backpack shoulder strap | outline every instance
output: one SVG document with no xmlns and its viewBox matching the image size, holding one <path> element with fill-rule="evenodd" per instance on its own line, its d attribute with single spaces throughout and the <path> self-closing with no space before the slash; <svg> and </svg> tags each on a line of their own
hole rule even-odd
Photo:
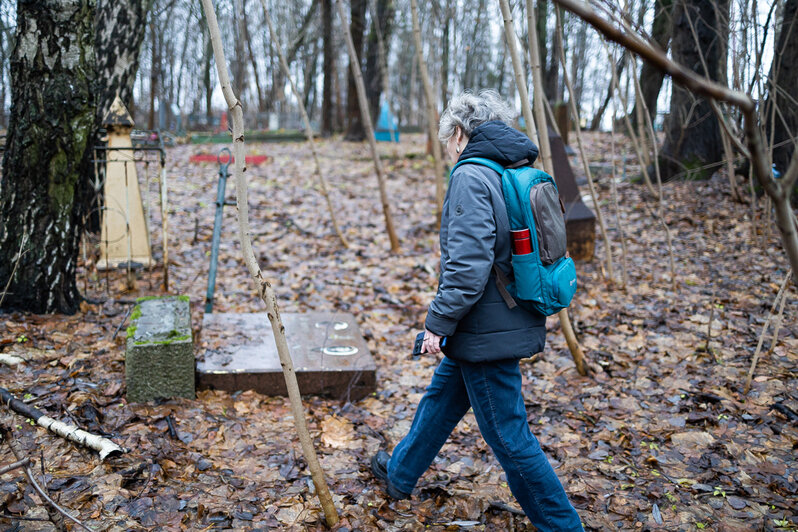
<svg viewBox="0 0 798 532">
<path fill-rule="evenodd" d="M 493 266 L 493 270 L 496 276 L 496 286 L 502 298 L 509 309 L 513 309 L 518 305 L 507 289 L 506 286 L 510 284 L 509 280 L 502 270 L 494 263 Z"/>
<path fill-rule="evenodd" d="M 504 173 L 504 167 L 498 163 L 489 159 L 478 157 L 473 157 L 459 161 L 458 161 L 452 169 L 450 175 L 460 166 L 464 164 L 478 164 L 490 168 L 496 172 L 501 175 Z"/>
</svg>

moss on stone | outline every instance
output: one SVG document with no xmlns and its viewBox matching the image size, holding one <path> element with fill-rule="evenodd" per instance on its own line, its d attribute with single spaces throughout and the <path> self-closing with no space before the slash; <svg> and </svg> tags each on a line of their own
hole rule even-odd
<svg viewBox="0 0 798 532">
<path fill-rule="evenodd" d="M 160 299 L 164 297 L 169 297 L 167 296 L 143 296 L 136 299 L 136 303 L 138 304 L 142 302 L 156 299 Z"/>
<path fill-rule="evenodd" d="M 142 314 L 140 305 L 136 305 L 133 310 L 130 317 L 131 322 L 137 320 L 141 317 Z"/>
<path fill-rule="evenodd" d="M 178 300 L 185 302 L 190 302 L 189 296 L 185 295 L 173 296 L 169 295 L 159 296 L 143 296 L 136 299 L 136 303 L 140 303 L 146 301 L 158 299 L 164 299 L 177 297 Z"/>
<path fill-rule="evenodd" d="M 133 337 L 137 329 L 137 325 L 132 325 L 127 328 L 126 334 L 126 338 L 129 339 Z"/>
<path fill-rule="evenodd" d="M 191 339 L 191 334 L 180 334 L 180 331 L 174 330 L 169 332 L 166 339 L 160 340 L 143 341 L 139 341 L 135 342 L 135 345 L 153 344 L 153 345 L 166 344 L 170 344 L 176 342 L 186 341 Z"/>
</svg>

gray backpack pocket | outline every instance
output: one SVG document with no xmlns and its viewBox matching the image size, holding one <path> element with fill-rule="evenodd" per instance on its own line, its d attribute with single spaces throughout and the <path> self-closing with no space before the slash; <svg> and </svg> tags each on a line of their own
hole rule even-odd
<svg viewBox="0 0 798 532">
<path fill-rule="evenodd" d="M 566 254 L 566 235 L 565 224 L 558 192 L 555 185 L 549 182 L 544 182 L 533 186 L 530 191 L 530 204 L 534 219 L 539 247 L 539 254 L 542 265 L 552 264 Z"/>
</svg>

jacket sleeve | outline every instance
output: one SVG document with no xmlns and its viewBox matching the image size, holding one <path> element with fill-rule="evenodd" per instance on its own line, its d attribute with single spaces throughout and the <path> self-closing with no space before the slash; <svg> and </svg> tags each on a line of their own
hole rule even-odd
<svg viewBox="0 0 798 532">
<path fill-rule="evenodd" d="M 448 260 L 443 264 L 436 296 L 430 305 L 425 323 L 426 329 L 438 335 L 449 336 L 453 334 L 459 322 L 482 296 L 494 262 L 494 248 L 496 237 L 496 227 L 493 204 L 488 186 L 478 173 L 465 166 L 451 181 L 448 202 L 448 227 L 447 240 Z"/>
</svg>

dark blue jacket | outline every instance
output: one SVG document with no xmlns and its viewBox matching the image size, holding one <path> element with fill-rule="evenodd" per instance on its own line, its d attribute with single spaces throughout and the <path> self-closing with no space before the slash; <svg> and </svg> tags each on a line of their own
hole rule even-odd
<svg viewBox="0 0 798 532">
<path fill-rule="evenodd" d="M 499 175 L 489 168 L 474 164 L 465 164 L 457 168 L 451 177 L 443 208 L 440 233 L 441 271 L 437 293 L 429 308 L 425 325 L 430 332 L 447 337 L 446 355 L 456 360 L 476 362 L 529 357 L 542 350 L 545 344 L 545 317 L 520 307 L 508 308 L 496 286 L 494 263 L 512 280 L 510 229 Z M 475 128 L 460 158 L 481 157 L 491 159 L 505 166 L 526 159 L 533 163 L 539 151 L 526 135 L 499 121 L 491 121 Z"/>
</svg>

